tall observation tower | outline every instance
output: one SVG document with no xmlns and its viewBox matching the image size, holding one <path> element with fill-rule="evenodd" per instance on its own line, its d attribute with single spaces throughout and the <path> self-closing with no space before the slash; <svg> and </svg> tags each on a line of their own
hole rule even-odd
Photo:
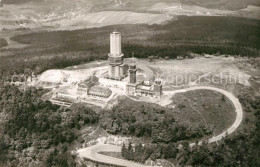
<svg viewBox="0 0 260 167">
<path fill-rule="evenodd" d="M 108 78 L 117 80 L 121 80 L 122 79 L 126 76 L 127 72 L 126 66 L 124 63 L 124 54 L 122 54 L 121 49 L 121 35 L 119 32 L 115 31 L 111 33 L 110 34 L 110 53 L 108 54 L 109 66 L 108 74 Z"/>
</svg>

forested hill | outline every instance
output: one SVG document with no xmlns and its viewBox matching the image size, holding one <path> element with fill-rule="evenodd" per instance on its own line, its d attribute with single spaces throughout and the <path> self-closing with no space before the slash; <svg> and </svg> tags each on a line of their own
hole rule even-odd
<svg viewBox="0 0 260 167">
<path fill-rule="evenodd" d="M 71 144 L 78 136 L 78 132 L 80 128 L 86 125 L 90 125 L 98 122 L 99 118 L 96 112 L 89 108 L 82 106 L 76 106 L 69 109 L 60 108 L 59 106 L 55 105 L 48 101 L 44 101 L 40 98 L 46 91 L 42 89 L 38 89 L 31 87 L 24 90 L 19 90 L 16 86 L 6 85 L 2 85 L 0 82 L 0 95 L 1 93 L 0 102 L 0 167 L 20 166 L 47 167 L 76 167 L 75 156 L 71 155 L 69 148 L 74 145 Z"/>
<path fill-rule="evenodd" d="M 73 143 L 85 140 L 79 140 L 81 128 L 100 123 L 100 126 L 109 133 L 114 134 L 120 133 L 126 135 L 141 137 L 146 137 L 152 142 L 144 146 L 140 145 L 134 151 L 131 147 L 123 150 L 122 154 L 126 159 L 143 162 L 149 158 L 153 160 L 158 159 L 165 159 L 172 160 L 182 166 L 188 165 L 197 166 L 210 166 L 255 167 L 260 165 L 260 124 L 260 98 L 252 94 L 242 94 L 239 98 L 245 109 L 245 124 L 252 121 L 255 122 L 255 126 L 249 131 L 244 131 L 238 134 L 229 136 L 224 140 L 220 141 L 219 145 L 211 145 L 205 144 L 190 149 L 187 139 L 195 138 L 199 138 L 206 132 L 195 128 L 188 128 L 183 126 L 181 122 L 177 122 L 169 109 L 164 108 L 153 105 L 141 103 L 124 101 L 117 107 L 110 110 L 102 110 L 98 113 L 94 110 L 85 106 L 76 104 L 69 108 L 62 108 L 47 101 L 41 100 L 41 96 L 46 92 L 42 88 L 38 89 L 31 87 L 24 90 L 20 90 L 15 86 L 0 84 L 0 166 L 7 167 L 11 166 L 64 167 L 84 167 L 76 164 L 76 156 L 70 151 L 75 150 Z M 179 147 L 179 140 L 187 140 L 180 143 L 185 147 Z M 247 117 L 250 112 L 253 117 Z"/>
<path fill-rule="evenodd" d="M 199 54 L 205 53 L 212 54 L 220 54 L 237 55 L 253 57 L 259 56 L 260 44 L 260 21 L 247 19 L 228 17 L 179 17 L 178 21 L 172 21 L 167 24 L 161 25 L 122 25 L 110 26 L 99 28 L 86 29 L 71 31 L 60 31 L 32 33 L 13 37 L 12 40 L 31 45 L 27 48 L 12 50 L 1 49 L 6 56 L 0 57 L 0 77 L 15 73 L 19 74 L 24 72 L 24 68 L 32 69 L 37 74 L 52 68 L 62 68 L 86 62 L 97 59 L 107 59 L 107 54 L 109 51 L 109 33 L 115 29 L 115 28 L 122 33 L 123 47 L 123 51 L 126 57 L 131 57 L 133 52 L 137 58 L 145 58 L 152 55 L 164 58 L 168 57 L 174 59 L 179 55 L 184 56 L 191 52 Z"/>
</svg>

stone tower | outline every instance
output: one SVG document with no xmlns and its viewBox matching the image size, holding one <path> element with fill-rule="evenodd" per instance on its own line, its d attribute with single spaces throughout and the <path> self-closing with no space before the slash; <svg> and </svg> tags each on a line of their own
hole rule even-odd
<svg viewBox="0 0 260 167">
<path fill-rule="evenodd" d="M 161 97 L 162 93 L 162 84 L 160 80 L 156 80 L 154 86 L 154 95 L 157 97 Z"/>
<path fill-rule="evenodd" d="M 129 67 L 129 71 L 128 69 L 129 73 L 129 83 L 134 84 L 136 83 L 136 71 L 137 73 L 136 65 L 132 62 L 130 66 Z"/>
<path fill-rule="evenodd" d="M 136 75 L 137 71 L 136 66 L 133 61 L 129 66 L 128 73 L 128 82 L 126 86 L 126 94 L 128 95 L 132 95 L 133 97 L 136 93 L 136 88 L 138 84 L 136 79 Z"/>
<path fill-rule="evenodd" d="M 160 98 L 162 94 L 162 83 L 160 79 L 159 78 L 158 76 L 157 78 L 155 79 L 154 88 L 154 93 L 155 97 L 156 97 Z M 159 75 L 159 68 L 157 74 L 158 75 Z"/>
<path fill-rule="evenodd" d="M 124 58 L 124 54 L 122 54 L 121 49 L 121 35 L 119 32 L 115 31 L 111 33 L 110 34 L 110 53 L 108 54 L 109 66 L 108 74 L 108 78 L 118 80 L 120 80 L 125 77 L 127 72 L 125 69 Z"/>
</svg>

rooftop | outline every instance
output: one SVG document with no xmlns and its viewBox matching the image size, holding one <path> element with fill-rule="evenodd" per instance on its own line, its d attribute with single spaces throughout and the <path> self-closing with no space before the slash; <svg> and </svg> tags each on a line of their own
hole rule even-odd
<svg viewBox="0 0 260 167">
<path fill-rule="evenodd" d="M 140 85 L 138 85 L 137 88 L 138 89 L 146 90 L 147 91 L 152 90 L 152 86 Z"/>
<path fill-rule="evenodd" d="M 114 30 L 111 34 L 120 34 L 118 31 Z"/>
<path fill-rule="evenodd" d="M 103 92 L 107 94 L 110 94 L 111 92 L 112 91 L 108 88 L 99 86 L 94 86 L 90 88 L 90 91 L 99 92 Z"/>
</svg>

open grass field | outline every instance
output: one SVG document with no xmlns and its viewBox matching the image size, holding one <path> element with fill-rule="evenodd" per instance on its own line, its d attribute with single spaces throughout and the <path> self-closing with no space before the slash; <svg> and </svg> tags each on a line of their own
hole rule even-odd
<svg viewBox="0 0 260 167">
<path fill-rule="evenodd" d="M 205 90 L 195 90 L 197 91 L 192 91 L 181 94 L 177 94 L 172 98 L 173 102 L 170 106 L 174 106 L 173 112 L 174 111 L 176 112 L 180 121 L 184 121 L 186 119 L 190 121 L 192 125 L 195 124 L 204 124 L 204 126 L 209 128 L 213 133 L 215 135 L 222 133 L 225 130 L 232 125 L 235 120 L 236 114 L 233 106 L 231 102 L 220 94 L 216 92 Z"/>
<path fill-rule="evenodd" d="M 24 28 L 35 31 L 42 30 L 71 30 L 87 28 L 94 27 L 100 27 L 108 25 L 125 24 L 159 24 L 171 19 L 171 18 L 159 13 L 155 14 L 151 13 L 138 13 L 134 11 L 122 11 L 112 10 L 108 11 L 104 8 L 107 6 L 114 6 L 112 5 L 108 5 L 112 2 L 101 2 L 98 5 L 97 2 L 85 1 L 79 1 L 75 2 L 54 0 L 56 1 L 32 2 L 24 4 L 5 4 L 3 8 L 0 8 L 0 18 L 1 30 L 15 30 L 20 28 Z M 48 4 L 52 4 L 51 6 Z"/>
<path fill-rule="evenodd" d="M 122 0 L 122 2 L 129 3 L 129 5 L 133 6 L 134 7 L 142 7 L 140 8 L 150 7 L 156 4 L 160 3 L 167 4 L 180 3 L 180 2 L 184 5 L 194 5 L 206 8 L 219 9 L 238 10 L 244 8 L 245 8 L 249 5 L 260 5 L 259 1 L 255 0 L 250 0 L 246 1 L 242 0 L 217 0 L 219 1 L 211 0 L 141 0 L 143 1 L 135 0 Z"/>
<path fill-rule="evenodd" d="M 159 77 L 163 82 L 164 90 L 173 90 L 179 87 L 187 86 L 204 85 L 210 85 L 220 87 L 228 90 L 233 93 L 235 86 L 233 85 L 240 84 L 246 86 L 250 86 L 249 78 L 256 75 L 254 67 L 248 65 L 244 65 L 242 68 L 238 68 L 238 64 L 245 59 L 239 58 L 236 59 L 232 57 L 227 58 L 223 56 L 216 56 L 212 58 L 197 57 L 193 59 L 177 60 L 159 60 L 157 59 L 151 62 L 147 59 L 126 58 L 125 61 L 126 64 L 131 64 L 132 61 L 137 65 L 138 71 L 137 76 L 138 80 L 148 80 L 153 81 L 155 77 Z M 94 74 L 100 76 L 104 73 L 109 63 L 105 60 L 100 61 L 95 61 L 88 63 L 72 66 L 67 67 L 63 70 L 50 70 L 46 71 L 40 76 L 39 80 L 46 82 L 59 82 L 66 78 L 72 81 L 78 81 L 86 79 L 90 76 Z M 227 88 L 228 85 L 234 87 Z"/>
<path fill-rule="evenodd" d="M 199 85 L 203 84 L 208 85 L 213 85 L 224 86 L 228 84 L 241 84 L 246 86 L 250 86 L 249 85 L 250 72 L 244 71 L 237 67 L 236 63 L 242 60 L 236 59 L 232 57 L 228 58 L 221 56 L 218 57 L 208 58 L 201 57 L 193 59 L 177 60 L 156 60 L 150 63 L 146 61 L 147 66 L 152 67 L 150 68 L 157 70 L 159 67 L 159 76 L 162 78 L 165 85 L 165 90 L 186 85 Z"/>
</svg>

